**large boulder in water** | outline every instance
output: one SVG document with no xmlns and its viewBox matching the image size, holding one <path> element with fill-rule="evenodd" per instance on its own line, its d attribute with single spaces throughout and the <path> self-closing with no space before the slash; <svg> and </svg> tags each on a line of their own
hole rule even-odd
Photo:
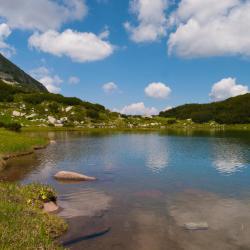
<svg viewBox="0 0 250 250">
<path fill-rule="evenodd" d="M 68 171 L 61 171 L 57 173 L 54 176 L 55 179 L 61 180 L 65 180 L 80 181 L 93 181 L 97 179 L 94 177 L 87 176 L 79 173 Z"/>
</svg>

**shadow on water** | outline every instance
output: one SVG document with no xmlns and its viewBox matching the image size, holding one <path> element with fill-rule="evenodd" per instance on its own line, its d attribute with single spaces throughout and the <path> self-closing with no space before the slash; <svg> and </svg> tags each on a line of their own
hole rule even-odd
<svg viewBox="0 0 250 250">
<path fill-rule="evenodd" d="M 109 228 L 103 231 L 97 232 L 87 235 L 81 236 L 77 238 L 75 238 L 65 242 L 62 242 L 62 244 L 64 247 L 68 247 L 72 245 L 73 244 L 75 244 L 85 240 L 88 240 L 96 238 L 104 235 L 108 233 L 109 231 L 110 233 L 111 228 Z"/>
</svg>

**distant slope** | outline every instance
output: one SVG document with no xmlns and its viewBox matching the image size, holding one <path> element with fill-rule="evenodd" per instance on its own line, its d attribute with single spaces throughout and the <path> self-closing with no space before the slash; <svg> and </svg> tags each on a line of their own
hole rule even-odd
<svg viewBox="0 0 250 250">
<path fill-rule="evenodd" d="M 250 93 L 246 94 L 235 97 L 230 98 L 224 101 L 211 103 L 207 104 L 188 104 L 177 107 L 167 111 L 161 112 L 160 115 L 162 117 L 166 117 L 170 118 L 170 117 L 178 119 L 187 119 L 191 118 L 195 122 L 202 123 L 210 121 L 215 121 L 221 124 L 237 124 L 250 123 Z"/>
<path fill-rule="evenodd" d="M 46 88 L 39 82 L 27 74 L 22 70 L 10 61 L 7 59 L 0 53 L 0 80 L 1 80 L 6 83 L 13 84 L 20 86 L 21 86 L 24 91 L 35 91 L 48 92 Z"/>
</svg>

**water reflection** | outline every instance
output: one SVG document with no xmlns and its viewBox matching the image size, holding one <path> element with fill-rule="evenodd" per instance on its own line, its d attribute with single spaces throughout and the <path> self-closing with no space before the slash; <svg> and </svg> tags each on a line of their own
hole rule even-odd
<svg viewBox="0 0 250 250">
<path fill-rule="evenodd" d="M 165 137 L 161 137 L 157 140 L 153 139 L 156 137 L 152 137 L 148 138 L 146 143 L 145 146 L 146 160 L 145 164 L 152 172 L 157 173 L 161 172 L 162 170 L 168 166 L 169 154 L 168 149 L 169 151 L 168 139 Z"/>
<path fill-rule="evenodd" d="M 232 174 L 236 172 L 240 171 L 245 167 L 247 167 L 246 150 L 246 148 L 242 146 L 239 142 L 234 140 L 229 143 L 229 142 L 222 139 L 213 144 L 214 159 L 213 162 L 214 167 L 221 173 L 224 174 Z"/>
</svg>

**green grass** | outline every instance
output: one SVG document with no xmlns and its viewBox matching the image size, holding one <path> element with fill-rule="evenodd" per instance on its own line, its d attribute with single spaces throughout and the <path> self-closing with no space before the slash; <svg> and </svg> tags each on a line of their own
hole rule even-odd
<svg viewBox="0 0 250 250">
<path fill-rule="evenodd" d="M 11 154 L 27 152 L 32 151 L 35 146 L 45 146 L 48 142 L 49 141 L 45 138 L 41 137 L 36 137 L 28 135 L 27 134 L 14 132 L 8 131 L 4 129 L 0 129 L 0 155 Z"/>
<path fill-rule="evenodd" d="M 21 249 L 62 249 L 56 241 L 55 239 L 63 233 L 68 228 L 62 219 L 54 215 L 43 212 L 41 208 L 44 200 L 52 200 L 56 197 L 54 191 L 49 187 L 38 184 L 32 184 L 24 186 L 17 184 L 0 182 L 0 238 L 0 249 Z"/>
</svg>

